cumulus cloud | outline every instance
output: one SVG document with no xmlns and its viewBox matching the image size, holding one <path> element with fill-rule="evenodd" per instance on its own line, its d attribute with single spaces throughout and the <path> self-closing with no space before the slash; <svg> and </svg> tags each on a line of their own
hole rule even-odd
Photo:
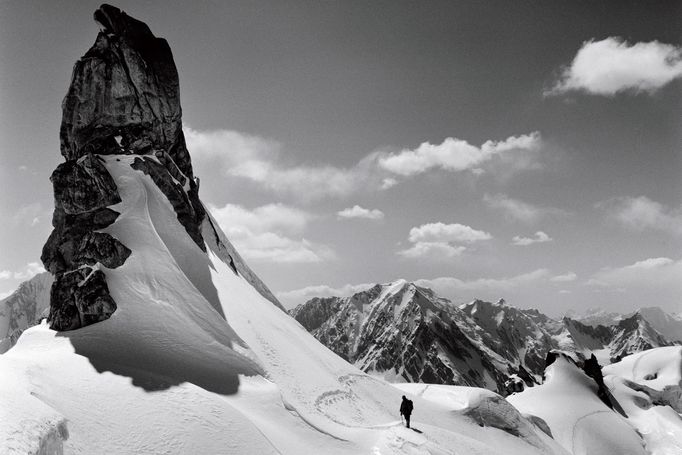
<svg viewBox="0 0 682 455">
<path fill-rule="evenodd" d="M 662 299 L 668 298 L 673 299 L 678 303 L 682 289 L 682 259 L 675 260 L 667 257 L 658 257 L 645 259 L 623 267 L 604 268 L 593 275 L 587 284 L 598 287 L 605 287 L 615 289 L 622 289 L 629 292 L 635 292 L 643 290 L 655 291 L 656 295 Z"/>
<path fill-rule="evenodd" d="M 644 196 L 634 197 L 636 198 L 627 197 L 614 199 L 597 204 L 597 207 L 606 210 L 607 214 L 621 224 L 629 228 L 637 231 L 654 230 L 664 231 L 678 235 L 682 235 L 682 208 L 675 209 L 669 208 L 658 202 L 652 200 Z"/>
<path fill-rule="evenodd" d="M 609 37 L 599 41 L 591 40 L 583 43 L 572 62 L 563 72 L 560 78 L 552 88 L 544 94 L 555 95 L 575 91 L 596 95 L 611 96 L 621 92 L 645 92 L 652 93 L 676 79 L 682 78 L 682 48 L 656 41 L 631 44 L 617 37 Z"/>
<path fill-rule="evenodd" d="M 36 262 L 31 262 L 24 266 L 21 270 L 12 272 L 13 271 L 5 270 L 0 271 L 0 279 L 3 280 L 13 279 L 16 280 L 27 280 L 40 273 L 45 272 L 44 267 L 40 263 Z"/>
<path fill-rule="evenodd" d="M 218 223 L 241 254 L 248 259 L 279 263 L 315 263 L 333 259 L 335 255 L 332 249 L 324 245 L 311 242 L 302 237 L 302 233 L 313 216 L 305 211 L 281 204 L 270 204 L 252 209 L 248 209 L 238 205 L 228 204 L 222 207 L 208 207 Z"/>
<path fill-rule="evenodd" d="M 296 305 L 304 303 L 314 297 L 345 297 L 350 296 L 356 293 L 364 291 L 375 285 L 371 284 L 347 284 L 339 287 L 334 287 L 326 285 L 317 285 L 309 286 L 299 289 L 288 291 L 279 292 L 275 295 L 282 302 L 284 306 L 290 308 Z"/>
<path fill-rule="evenodd" d="M 471 170 L 476 176 L 486 171 L 481 167 L 488 163 L 488 168 L 497 174 L 501 168 L 507 174 L 524 169 L 533 169 L 539 166 L 535 157 L 542 144 L 539 132 L 510 137 L 502 141 L 487 141 L 478 147 L 456 138 L 449 138 L 437 145 L 426 142 L 414 149 L 405 149 L 396 153 L 373 151 L 356 163 L 346 167 L 333 166 L 328 164 L 297 164 L 285 159 L 281 144 L 276 141 L 231 130 L 200 131 L 189 127 L 184 127 L 186 142 L 197 167 L 209 171 L 219 170 L 226 176 L 247 180 L 265 189 L 294 197 L 302 201 L 310 201 L 330 197 L 345 197 L 364 190 L 386 190 L 398 184 L 397 176 L 407 177 L 434 169 L 444 169 L 450 171 Z M 494 163 L 498 164 L 499 169 L 494 169 Z"/>
<path fill-rule="evenodd" d="M 483 200 L 486 205 L 491 208 L 499 211 L 508 218 L 529 224 L 533 224 L 548 215 L 563 215 L 567 214 L 563 210 L 551 207 L 543 207 L 535 205 L 516 199 L 510 197 L 504 194 L 499 194 L 493 195 L 485 194 Z"/>
<path fill-rule="evenodd" d="M 441 222 L 424 224 L 418 227 L 413 227 L 409 233 L 409 241 L 414 243 L 419 242 L 451 242 L 472 243 L 478 241 L 492 239 L 492 235 L 484 231 L 474 229 L 469 226 L 457 223 L 451 224 L 445 224 Z"/>
<path fill-rule="evenodd" d="M 463 246 L 454 246 L 444 242 L 417 242 L 409 248 L 397 252 L 397 254 L 403 257 L 412 259 L 417 258 L 444 259 L 448 259 L 456 257 L 462 254 L 467 248 Z"/>
<path fill-rule="evenodd" d="M 392 173 L 403 176 L 410 176 L 422 173 L 434 168 L 438 168 L 454 172 L 469 170 L 481 173 L 480 166 L 498 155 L 521 150 L 534 151 L 540 149 L 541 139 L 539 132 L 532 133 L 518 136 L 512 136 L 502 141 L 487 141 L 479 147 L 470 144 L 464 140 L 451 137 L 447 138 L 440 144 L 423 143 L 414 149 L 405 149 L 399 152 L 381 156 L 378 161 L 380 167 Z"/>
<path fill-rule="evenodd" d="M 571 282 L 576 280 L 578 275 L 573 272 L 568 272 L 566 273 L 561 275 L 557 275 L 551 278 L 550 281 L 555 282 Z"/>
<path fill-rule="evenodd" d="M 512 240 L 512 244 L 518 246 L 527 246 L 532 244 L 539 243 L 551 242 L 553 239 L 549 235 L 542 231 L 537 231 L 533 237 L 527 237 L 515 236 Z"/>
<path fill-rule="evenodd" d="M 384 214 L 381 210 L 375 209 L 367 209 L 357 205 L 337 212 L 338 219 L 344 219 L 359 218 L 373 220 L 380 220 L 384 218 Z"/>
<path fill-rule="evenodd" d="M 443 294 L 456 295 L 462 292 L 507 292 L 520 287 L 546 280 L 550 272 L 546 269 L 538 269 L 527 273 L 514 276 L 501 278 L 481 278 L 470 280 L 464 280 L 453 277 L 443 277 L 432 279 L 421 279 L 416 281 L 416 284 L 422 286 L 434 289 L 438 293 Z"/>
<path fill-rule="evenodd" d="M 469 226 L 457 223 L 451 224 L 445 224 L 441 222 L 430 223 L 415 227 L 410 230 L 408 240 L 413 245 L 409 248 L 398 252 L 399 255 L 408 258 L 417 258 L 422 257 L 447 259 L 461 255 L 467 248 L 462 245 L 452 245 L 455 244 L 471 244 L 475 242 L 492 239 L 492 235 L 485 231 L 473 229 Z"/>
<path fill-rule="evenodd" d="M 271 191 L 288 194 L 303 200 L 312 200 L 332 196 L 337 197 L 346 196 L 366 186 L 372 178 L 372 160 L 362 160 L 353 167 L 343 168 L 327 165 L 286 165 L 281 158 L 281 146 L 278 142 L 257 136 L 229 130 L 200 131 L 185 126 L 184 130 L 188 148 L 196 162 L 208 166 L 219 166 L 226 175 L 245 179 Z"/>
</svg>

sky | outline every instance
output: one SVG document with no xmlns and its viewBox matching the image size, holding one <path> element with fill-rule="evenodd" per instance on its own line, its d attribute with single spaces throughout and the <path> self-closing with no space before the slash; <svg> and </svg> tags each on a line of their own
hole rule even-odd
<svg viewBox="0 0 682 455">
<path fill-rule="evenodd" d="M 595 307 L 622 312 L 655 304 L 670 312 L 682 313 L 682 2 L 600 1 L 545 2 L 523 0 L 423 2 L 397 1 L 250 1 L 230 2 L 122 1 L 114 4 L 149 25 L 153 32 L 169 41 L 179 71 L 184 128 L 196 175 L 201 179 L 200 196 L 251 266 L 288 308 L 315 296 L 348 295 L 369 285 L 403 278 L 433 289 L 457 303 L 479 298 L 539 309 L 554 316 Z M 62 105 L 75 61 L 92 45 L 99 28 L 91 17 L 99 1 L 3 1 L 0 9 L 0 296 L 9 294 L 19 283 L 41 270 L 40 251 L 51 230 L 52 190 L 48 177 L 61 160 L 58 135 Z"/>
</svg>

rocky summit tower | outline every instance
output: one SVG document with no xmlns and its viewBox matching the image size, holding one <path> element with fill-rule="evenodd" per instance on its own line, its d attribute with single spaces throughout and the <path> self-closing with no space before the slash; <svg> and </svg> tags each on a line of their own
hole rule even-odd
<svg viewBox="0 0 682 455">
<path fill-rule="evenodd" d="M 45 266 L 56 278 L 51 290 L 50 316 L 51 328 L 58 330 L 71 330 L 107 319 L 116 311 L 117 305 L 109 292 L 105 270 L 120 267 L 131 254 L 130 248 L 104 230 L 118 219 L 117 204 L 122 203 L 117 187 L 105 164 L 104 155 L 134 155 L 130 167 L 147 175 L 168 199 L 181 225 L 199 249 L 206 252 L 201 222 L 208 219 L 198 196 L 198 181 L 195 177 L 183 134 L 178 75 L 170 48 L 165 39 L 154 37 L 148 26 L 115 7 L 105 4 L 95 11 L 94 18 L 101 28 L 94 44 L 74 66 L 71 82 L 62 106 L 63 114 L 60 131 L 61 153 L 66 160 L 52 173 L 55 205 L 52 224 L 55 228 L 44 246 L 41 258 Z M 274 297 L 240 259 L 231 261 L 233 268 L 258 283 L 265 296 L 279 305 Z"/>
</svg>

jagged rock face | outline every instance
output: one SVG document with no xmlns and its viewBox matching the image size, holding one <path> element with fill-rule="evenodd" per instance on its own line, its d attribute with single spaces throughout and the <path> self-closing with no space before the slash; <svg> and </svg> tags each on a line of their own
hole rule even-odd
<svg viewBox="0 0 682 455">
<path fill-rule="evenodd" d="M 480 339 L 485 335 L 475 323 L 449 302 L 436 296 L 432 291 L 403 281 L 386 285 L 378 285 L 347 298 L 314 299 L 292 310 L 291 314 L 319 340 L 340 356 L 366 371 L 383 373 L 389 379 L 396 377 L 412 382 L 477 386 L 503 391 L 505 378 L 514 371 L 503 358 L 485 347 L 487 342 Z"/>
<path fill-rule="evenodd" d="M 94 44 L 74 66 L 72 80 L 62 106 L 63 114 L 60 132 L 61 153 L 67 161 L 58 166 L 51 176 L 55 195 L 54 228 L 43 249 L 41 257 L 46 269 L 56 276 L 51 292 L 50 318 L 52 329 L 71 330 L 106 319 L 116 310 L 116 304 L 109 294 L 104 268 L 120 267 L 132 252 L 109 233 L 99 231 L 114 223 L 119 214 L 111 207 L 121 202 L 116 185 L 99 155 L 120 154 L 141 155 L 133 161 L 132 167 L 148 175 L 167 197 L 188 234 L 200 249 L 207 251 L 202 236 L 202 222 L 207 215 L 198 197 L 198 182 L 194 176 L 182 129 L 178 74 L 167 41 L 154 36 L 146 25 L 109 5 L 102 5 L 93 16 L 102 28 Z"/>
<path fill-rule="evenodd" d="M 49 296 L 53 278 L 51 274 L 43 272 L 20 284 L 19 288 L 9 296 L 4 299 L 0 300 L 0 355 L 8 350 L 16 341 L 24 330 L 38 323 L 41 318 L 47 317 L 49 310 Z"/>
<path fill-rule="evenodd" d="M 71 85 L 63 103 L 63 117 L 60 133 L 62 153 L 67 160 L 74 160 L 87 153 L 118 154 L 123 150 L 130 153 L 145 154 L 158 150 L 167 152 L 186 176 L 193 178 L 190 158 L 186 148 L 182 131 L 178 75 L 170 48 L 165 40 L 154 36 L 148 26 L 110 5 L 102 5 L 94 14 L 94 18 L 103 28 L 92 47 L 75 65 Z"/>
<path fill-rule="evenodd" d="M 109 292 L 104 273 L 100 270 L 85 266 L 78 269 L 58 275 L 52 287 L 50 296 L 51 304 L 49 318 L 52 322 L 52 327 L 58 330 L 68 330 L 75 329 L 108 319 L 116 309 L 116 305 Z"/>
<path fill-rule="evenodd" d="M 488 388 L 502 394 L 514 393 L 541 383 L 546 365 L 554 359 L 552 351 L 568 352 L 582 362 L 594 350 L 615 354 L 671 344 L 657 334 L 642 318 L 622 320 L 619 325 L 610 327 L 599 326 L 591 327 L 567 318 L 560 321 L 550 318 L 536 310 L 518 309 L 501 301 L 494 303 L 477 300 L 458 307 L 427 289 L 403 281 L 377 286 L 349 297 L 314 298 L 290 311 L 291 315 L 319 340 L 337 354 L 365 371 L 382 373 L 391 381 L 397 376 L 411 382 L 468 385 Z"/>
</svg>

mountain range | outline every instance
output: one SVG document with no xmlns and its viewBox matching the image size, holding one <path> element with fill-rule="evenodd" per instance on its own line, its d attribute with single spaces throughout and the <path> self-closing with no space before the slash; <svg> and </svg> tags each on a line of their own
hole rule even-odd
<svg viewBox="0 0 682 455">
<path fill-rule="evenodd" d="M 501 300 L 495 303 L 478 300 L 458 306 L 428 289 L 403 280 L 386 284 L 379 284 L 348 297 L 314 298 L 290 310 L 290 314 L 319 340 L 338 355 L 365 371 L 395 382 L 419 382 L 484 387 L 504 394 L 516 389 L 511 384 L 522 380 L 526 387 L 541 383 L 548 351 L 556 350 L 566 352 L 581 359 L 594 354 L 602 364 L 608 364 L 627 355 L 656 347 L 680 344 L 682 321 L 656 308 L 644 308 L 626 315 L 609 315 L 611 323 L 607 325 L 594 324 L 594 314 L 588 315 L 585 319 L 565 317 L 559 320 L 551 318 L 534 309 L 519 309 Z"/>
</svg>

